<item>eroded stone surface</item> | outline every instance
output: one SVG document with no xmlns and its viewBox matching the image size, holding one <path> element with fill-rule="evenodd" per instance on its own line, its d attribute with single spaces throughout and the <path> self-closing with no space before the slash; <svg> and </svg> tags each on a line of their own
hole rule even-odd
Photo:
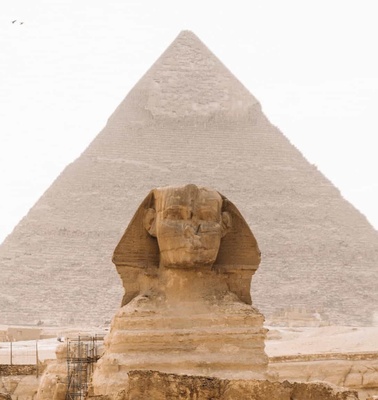
<svg viewBox="0 0 378 400">
<path fill-rule="evenodd" d="M 37 400 L 64 400 L 66 396 L 67 388 L 67 344 L 65 343 L 58 346 L 56 350 L 56 359 L 48 365 L 41 378 L 37 393 Z"/>
<path fill-rule="evenodd" d="M 359 393 L 361 398 L 368 393 L 378 393 L 378 354 L 374 352 L 370 353 L 366 352 L 360 353 L 344 353 L 314 354 L 271 357 L 269 361 L 269 369 L 270 375 L 281 381 L 286 380 L 300 382 L 309 382 L 322 381 L 339 386 L 346 387 Z"/>
<path fill-rule="evenodd" d="M 189 376 L 173 374 L 166 374 L 155 371 L 129 371 L 129 387 L 121 389 L 115 399 L 120 400 L 141 400 L 150 399 L 159 400 L 174 399 L 187 400 L 191 399 L 212 400 L 238 400 L 242 399 L 269 400 L 277 399 L 282 400 L 357 400 L 358 396 L 356 392 L 332 386 L 321 382 L 309 383 L 272 382 L 264 380 L 228 380 L 199 376 Z M 105 395 L 90 397 L 91 400 L 110 400 L 114 398 Z"/>
</svg>

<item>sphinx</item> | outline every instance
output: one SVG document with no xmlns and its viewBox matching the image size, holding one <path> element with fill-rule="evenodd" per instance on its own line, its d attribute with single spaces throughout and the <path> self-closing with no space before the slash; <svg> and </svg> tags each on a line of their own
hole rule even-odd
<svg viewBox="0 0 378 400">
<path fill-rule="evenodd" d="M 164 269 L 194 270 L 194 276 L 200 273 L 211 276 L 222 275 L 229 291 L 236 294 L 245 304 L 252 304 L 250 291 L 251 279 L 258 268 L 261 260 L 261 253 L 255 238 L 248 225 L 233 203 L 216 191 L 190 184 L 182 187 L 166 187 L 152 190 L 140 205 L 114 252 L 113 261 L 122 280 L 125 292 L 122 302 L 123 306 L 148 289 L 144 284 L 147 280 L 140 277 L 144 276 L 162 274 Z"/>
<path fill-rule="evenodd" d="M 105 353 L 97 363 L 92 382 L 92 395 L 105 395 L 112 399 L 127 389 L 127 375 L 132 370 L 153 370 L 169 373 L 211 376 L 229 379 L 265 379 L 268 362 L 264 349 L 266 330 L 263 326 L 264 317 L 252 304 L 250 290 L 251 280 L 260 263 L 261 255 L 257 242 L 248 225 L 234 204 L 216 190 L 190 184 L 185 186 L 157 188 L 150 192 L 139 207 L 114 251 L 113 260 L 122 281 L 125 291 L 120 308 L 112 320 L 110 331 L 105 340 Z"/>
</svg>

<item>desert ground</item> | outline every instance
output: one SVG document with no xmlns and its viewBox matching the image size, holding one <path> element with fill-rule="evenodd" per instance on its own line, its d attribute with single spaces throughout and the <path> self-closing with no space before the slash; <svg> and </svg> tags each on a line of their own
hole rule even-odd
<svg viewBox="0 0 378 400">
<path fill-rule="evenodd" d="M 270 357 L 285 355 L 310 354 L 333 353 L 374 352 L 378 351 L 378 327 L 362 327 L 340 326 L 310 327 L 301 327 L 289 328 L 268 326 L 268 339 L 266 342 L 266 351 Z"/>
</svg>

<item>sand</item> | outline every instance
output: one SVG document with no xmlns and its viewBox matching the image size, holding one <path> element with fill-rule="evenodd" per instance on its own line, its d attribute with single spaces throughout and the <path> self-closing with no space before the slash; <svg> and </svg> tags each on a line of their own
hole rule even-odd
<svg viewBox="0 0 378 400">
<path fill-rule="evenodd" d="M 378 327 L 357 327 L 343 326 L 309 327 L 287 328 L 268 326 L 269 331 L 266 343 L 266 351 L 269 356 L 274 356 L 304 354 L 333 353 L 368 352 L 378 352 Z"/>
</svg>

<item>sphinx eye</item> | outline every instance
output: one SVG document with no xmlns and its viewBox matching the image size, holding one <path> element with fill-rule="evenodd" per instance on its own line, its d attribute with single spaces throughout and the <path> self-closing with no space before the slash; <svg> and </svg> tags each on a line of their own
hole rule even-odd
<svg viewBox="0 0 378 400">
<path fill-rule="evenodd" d="M 219 221 L 219 216 L 211 210 L 205 210 L 207 209 L 200 211 L 200 215 L 199 215 L 201 220 L 208 221 L 216 222 Z"/>
<path fill-rule="evenodd" d="M 169 209 L 164 212 L 164 218 L 167 219 L 174 220 L 178 220 L 182 218 L 180 209 L 175 209 L 171 208 L 173 209 Z"/>
</svg>

